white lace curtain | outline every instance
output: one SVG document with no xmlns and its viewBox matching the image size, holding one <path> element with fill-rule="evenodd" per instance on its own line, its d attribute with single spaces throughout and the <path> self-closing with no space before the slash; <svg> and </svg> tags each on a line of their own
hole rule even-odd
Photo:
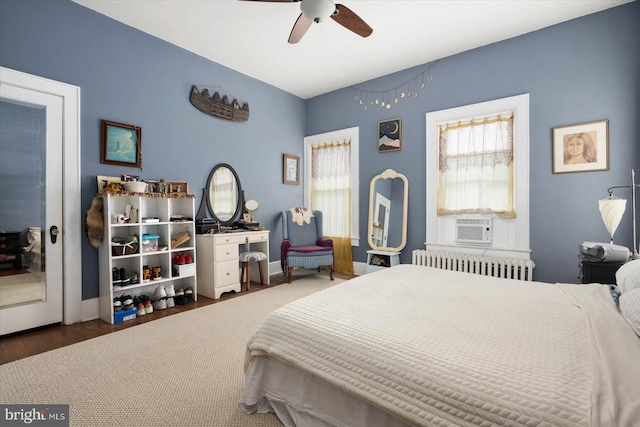
<svg viewBox="0 0 640 427">
<path fill-rule="evenodd" d="M 475 214 L 493 214 L 506 218 L 515 218 L 514 201 L 513 130 L 514 112 L 467 122 L 450 123 L 439 126 L 439 176 L 437 209 L 438 215 Z"/>
<path fill-rule="evenodd" d="M 334 237 L 351 237 L 351 154 L 350 139 L 345 139 L 312 146 L 311 209 L 323 211 L 324 221 L 324 235 Z"/>
</svg>

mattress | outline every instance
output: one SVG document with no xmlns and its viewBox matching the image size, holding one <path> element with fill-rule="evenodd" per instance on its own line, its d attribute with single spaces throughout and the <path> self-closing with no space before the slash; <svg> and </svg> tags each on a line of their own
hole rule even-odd
<svg viewBox="0 0 640 427">
<path fill-rule="evenodd" d="M 289 304 L 271 314 L 248 343 L 245 368 L 247 376 L 239 406 L 246 412 L 275 411 L 285 425 L 369 425 L 482 426 L 499 425 L 524 426 L 635 426 L 640 417 L 640 341 L 620 315 L 606 286 L 555 284 L 509 280 L 411 265 L 399 265 L 345 282 Z"/>
</svg>

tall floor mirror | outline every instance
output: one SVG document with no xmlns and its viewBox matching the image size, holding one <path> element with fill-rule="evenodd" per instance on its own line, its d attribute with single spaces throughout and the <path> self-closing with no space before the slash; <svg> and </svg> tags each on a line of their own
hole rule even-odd
<svg viewBox="0 0 640 427">
<path fill-rule="evenodd" d="M 400 252 L 406 245 L 408 205 L 408 180 L 406 176 L 391 169 L 388 169 L 376 176 L 371 181 L 370 188 L 368 226 L 368 243 L 372 249 L 368 251 L 367 272 L 372 272 L 398 264 Z"/>
</svg>

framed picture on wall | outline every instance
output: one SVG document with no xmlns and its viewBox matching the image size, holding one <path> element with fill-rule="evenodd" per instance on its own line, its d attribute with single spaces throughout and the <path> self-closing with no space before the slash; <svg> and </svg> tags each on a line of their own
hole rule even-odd
<svg viewBox="0 0 640 427">
<path fill-rule="evenodd" d="M 101 163 L 128 166 L 134 166 L 141 169 L 141 128 L 136 126 L 102 120 L 101 133 Z"/>
<path fill-rule="evenodd" d="M 400 117 L 395 119 L 387 120 L 378 122 L 378 151 L 380 152 L 401 151 L 402 121 Z"/>
<path fill-rule="evenodd" d="M 300 165 L 300 157 L 291 155 L 284 154 L 283 175 L 283 183 L 293 185 L 299 185 Z"/>
<path fill-rule="evenodd" d="M 553 174 L 579 172 L 602 171 L 609 170 L 608 120 L 602 121 L 554 127 L 552 131 L 553 143 Z"/>
</svg>

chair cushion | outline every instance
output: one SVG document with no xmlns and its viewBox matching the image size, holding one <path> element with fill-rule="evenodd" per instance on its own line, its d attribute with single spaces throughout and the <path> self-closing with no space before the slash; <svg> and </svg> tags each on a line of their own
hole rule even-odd
<svg viewBox="0 0 640 427">
<path fill-rule="evenodd" d="M 244 252 L 239 255 L 239 258 L 241 262 L 246 262 L 261 261 L 266 260 L 266 256 L 264 253 L 255 251 L 253 252 Z"/>
<path fill-rule="evenodd" d="M 334 248 L 326 246 L 306 245 L 308 246 L 293 246 L 289 248 L 288 254 L 294 253 L 299 254 L 307 254 L 312 255 L 322 253 L 332 253 Z"/>
</svg>

